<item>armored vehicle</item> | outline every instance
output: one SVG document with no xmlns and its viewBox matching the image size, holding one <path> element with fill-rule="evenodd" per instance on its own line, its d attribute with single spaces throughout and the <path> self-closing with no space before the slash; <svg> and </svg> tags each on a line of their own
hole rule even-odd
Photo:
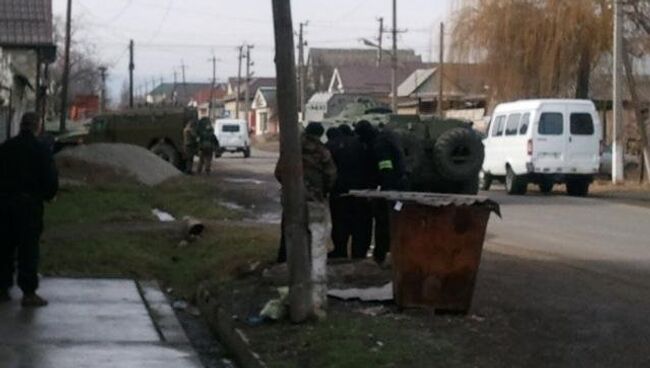
<svg viewBox="0 0 650 368">
<path fill-rule="evenodd" d="M 125 143 L 140 146 L 148 149 L 168 162 L 181 169 L 183 164 L 183 129 L 185 124 L 189 119 L 196 118 L 196 111 L 191 109 L 177 108 L 158 108 L 140 108 L 117 113 L 112 113 L 96 116 L 90 124 L 88 134 L 84 141 L 86 143 Z"/>
<path fill-rule="evenodd" d="M 353 125 L 360 121 L 365 120 L 379 128 L 391 131 L 397 135 L 404 151 L 406 168 L 408 175 L 409 191 L 466 194 L 477 194 L 479 189 L 479 175 L 485 156 L 481 135 L 472 128 L 472 123 L 451 119 L 444 119 L 414 115 L 393 115 L 389 109 L 376 107 L 365 110 L 359 110 L 362 106 L 358 104 L 351 104 L 337 117 L 324 121 L 324 126 L 334 126 L 342 124 Z M 355 116 L 354 111 L 360 111 Z"/>
</svg>

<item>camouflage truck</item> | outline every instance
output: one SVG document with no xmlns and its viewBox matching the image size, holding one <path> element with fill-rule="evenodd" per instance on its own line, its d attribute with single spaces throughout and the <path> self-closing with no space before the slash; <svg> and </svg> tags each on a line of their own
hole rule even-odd
<svg viewBox="0 0 650 368">
<path fill-rule="evenodd" d="M 413 115 L 394 115 L 387 109 L 380 107 L 372 107 L 355 116 L 349 112 L 360 111 L 361 106 L 348 106 L 341 115 L 323 122 L 327 126 L 346 124 L 353 125 L 362 120 L 366 120 L 380 129 L 386 129 L 396 133 L 403 148 L 410 191 L 461 194 L 477 194 L 479 189 L 479 175 L 485 155 L 481 136 L 472 127 L 472 123 L 451 119 L 443 119 Z"/>
<path fill-rule="evenodd" d="M 117 113 L 110 113 L 97 116 L 91 121 L 87 135 L 84 139 L 84 143 L 125 143 L 144 147 L 180 169 L 183 169 L 183 129 L 187 119 L 196 118 L 196 111 L 191 109 L 175 108 L 140 108 Z"/>
</svg>

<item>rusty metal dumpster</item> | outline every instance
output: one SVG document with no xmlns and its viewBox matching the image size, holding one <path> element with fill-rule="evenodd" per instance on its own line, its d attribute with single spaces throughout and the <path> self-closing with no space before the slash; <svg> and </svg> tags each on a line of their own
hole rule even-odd
<svg viewBox="0 0 650 368">
<path fill-rule="evenodd" d="M 362 191 L 353 191 L 350 195 L 377 200 L 386 200 L 390 202 L 390 223 L 391 251 L 393 263 L 393 291 L 396 304 L 401 307 L 426 307 L 445 312 L 466 313 L 470 308 L 488 222 L 491 211 L 500 215 L 499 205 L 486 197 L 427 193 Z"/>
</svg>

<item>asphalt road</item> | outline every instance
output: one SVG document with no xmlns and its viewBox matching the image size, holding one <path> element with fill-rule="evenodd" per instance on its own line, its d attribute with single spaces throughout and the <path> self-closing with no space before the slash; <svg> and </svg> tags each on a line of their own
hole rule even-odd
<svg viewBox="0 0 650 368">
<path fill-rule="evenodd" d="M 532 257 L 552 258 L 591 271 L 606 274 L 650 287 L 650 219 L 650 209 L 641 207 L 617 203 L 603 199 L 570 197 L 559 190 L 548 196 L 532 191 L 525 196 L 507 196 L 502 187 L 496 186 L 492 191 L 480 193 L 488 196 L 501 205 L 503 218 L 492 216 L 488 228 L 486 248 L 497 252 Z M 249 178 L 263 182 L 264 191 L 277 199 L 268 210 L 279 211 L 279 187 L 272 175 L 278 157 L 277 153 L 254 150 L 250 159 L 244 159 L 239 155 L 226 155 L 215 162 L 215 171 L 222 173 L 225 180 Z"/>
<path fill-rule="evenodd" d="M 640 277 L 650 275 L 650 209 L 641 207 L 616 203 L 601 199 L 570 197 L 560 192 L 548 196 L 533 192 L 525 196 L 509 196 L 498 188 L 492 191 L 480 193 L 489 197 L 501 204 L 503 218 L 492 217 L 488 229 L 487 249 L 509 252 L 526 252 L 558 258 L 595 272 L 601 272 L 650 286 L 650 278 L 646 277 L 647 281 Z"/>
</svg>

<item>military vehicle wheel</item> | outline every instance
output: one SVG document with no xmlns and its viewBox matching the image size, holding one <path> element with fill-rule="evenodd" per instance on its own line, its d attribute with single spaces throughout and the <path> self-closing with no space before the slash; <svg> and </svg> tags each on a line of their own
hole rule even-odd
<svg viewBox="0 0 650 368">
<path fill-rule="evenodd" d="M 476 179 L 484 160 L 484 148 L 480 137 L 470 129 L 464 128 L 454 128 L 444 133 L 439 137 L 434 146 L 434 164 L 439 173 L 447 180 L 456 181 L 463 181 Z"/>
<path fill-rule="evenodd" d="M 488 191 L 490 188 L 493 180 L 492 176 L 488 173 L 486 173 L 482 170 L 481 170 L 478 177 L 479 183 L 479 187 L 481 190 Z"/>
<path fill-rule="evenodd" d="M 151 148 L 152 152 L 164 160 L 176 167 L 179 167 L 180 163 L 180 156 L 174 147 L 166 143 L 158 143 Z"/>
<path fill-rule="evenodd" d="M 527 180 L 524 178 L 515 174 L 509 166 L 507 169 L 505 184 L 507 193 L 511 195 L 522 195 L 526 194 L 527 190 Z"/>
<path fill-rule="evenodd" d="M 479 184 L 480 182 L 478 177 L 477 177 L 472 180 L 467 180 L 461 183 L 460 182 L 459 190 L 458 194 L 475 195 L 477 195 L 479 191 Z"/>
</svg>

